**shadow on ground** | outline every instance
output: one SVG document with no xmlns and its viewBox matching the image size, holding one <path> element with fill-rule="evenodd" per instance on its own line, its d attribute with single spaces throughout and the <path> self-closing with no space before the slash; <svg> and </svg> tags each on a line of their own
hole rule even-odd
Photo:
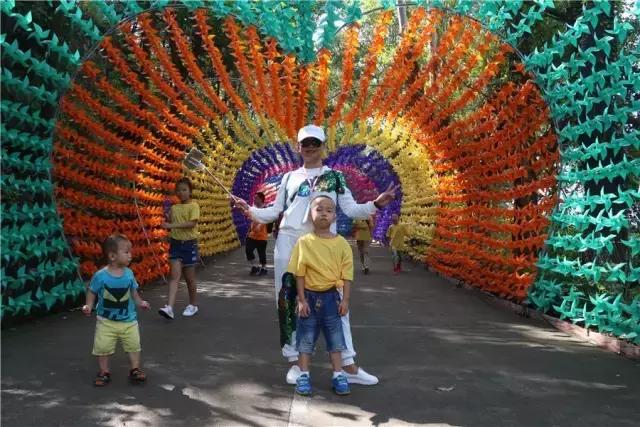
<svg viewBox="0 0 640 427">
<path fill-rule="evenodd" d="M 2 422 L 4 426 L 173 426 L 236 425 L 466 425 L 470 426 L 557 425 L 594 426 L 637 425 L 640 390 L 640 367 L 638 362 L 627 360 L 575 340 L 541 322 L 520 317 L 487 304 L 474 293 L 454 286 L 415 265 L 398 277 L 390 274 L 385 249 L 373 249 L 373 274 L 356 278 L 352 307 L 353 334 L 360 364 L 381 377 L 381 384 L 374 387 L 354 386 L 351 397 L 336 397 L 330 391 L 330 373 L 323 353 L 318 350 L 312 373 L 316 394 L 311 398 L 293 398 L 292 388 L 282 381 L 288 365 L 280 358 L 272 277 L 253 278 L 247 275 L 240 250 L 220 258 L 199 273 L 200 313 L 192 319 L 163 320 L 155 313 L 165 299 L 165 286 L 150 287 L 144 293 L 155 309 L 141 314 L 143 360 L 150 379 L 145 386 L 128 385 L 126 356 L 120 353 L 112 360 L 113 383 L 101 390 L 91 386 L 96 367 L 90 353 L 95 322 L 77 311 L 56 314 L 2 332 Z M 185 290 L 180 291 L 179 310 L 185 303 Z"/>
</svg>

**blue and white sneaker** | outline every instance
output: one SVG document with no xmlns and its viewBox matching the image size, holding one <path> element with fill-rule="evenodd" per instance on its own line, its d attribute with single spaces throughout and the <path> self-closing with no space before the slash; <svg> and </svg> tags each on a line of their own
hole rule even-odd
<svg viewBox="0 0 640 427">
<path fill-rule="evenodd" d="M 342 373 L 332 379 L 332 384 L 334 392 L 338 395 L 349 395 L 350 391 L 349 384 L 346 376 Z"/>
<path fill-rule="evenodd" d="M 310 381 L 310 378 L 308 374 L 303 374 L 297 377 L 295 390 L 298 395 L 308 396 L 312 394 L 312 389 Z"/>
</svg>

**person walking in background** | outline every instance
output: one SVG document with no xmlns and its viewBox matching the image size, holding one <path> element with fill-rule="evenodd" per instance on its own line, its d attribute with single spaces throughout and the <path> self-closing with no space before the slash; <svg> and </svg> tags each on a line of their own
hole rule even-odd
<svg viewBox="0 0 640 427">
<path fill-rule="evenodd" d="M 266 260 L 266 253 L 268 234 L 267 224 L 262 224 L 256 221 L 251 221 L 249 232 L 245 241 L 245 251 L 246 257 L 251 266 L 250 275 L 267 275 Z M 254 197 L 254 206 L 257 208 L 264 208 L 265 196 L 263 192 L 257 192 Z M 254 252 L 257 250 L 260 264 L 258 265 Z"/>
<path fill-rule="evenodd" d="M 176 296 L 181 275 L 184 275 L 189 295 L 189 303 L 183 311 L 183 316 L 189 317 L 195 315 L 198 311 L 196 296 L 197 291 L 195 273 L 195 267 L 198 262 L 198 244 L 197 239 L 198 235 L 197 226 L 200 214 L 199 204 L 192 200 L 193 185 L 189 179 L 185 177 L 176 182 L 176 194 L 181 202 L 170 207 L 170 222 L 163 223 L 160 227 L 170 230 L 170 238 L 169 253 L 170 269 L 169 292 L 167 304 L 158 311 L 161 316 L 173 320 Z"/>
<path fill-rule="evenodd" d="M 372 239 L 373 223 L 372 216 L 367 219 L 358 219 L 353 222 L 353 234 L 356 241 L 362 272 L 368 275 L 370 271 L 369 266 L 370 265 L 369 248 Z"/>
<path fill-rule="evenodd" d="M 392 214 L 392 224 L 387 231 L 387 237 L 392 251 L 393 273 L 399 273 L 403 270 L 401 266 L 403 253 L 405 246 L 404 240 L 407 234 L 407 230 L 404 224 L 399 223 L 399 216 L 396 214 Z"/>
</svg>

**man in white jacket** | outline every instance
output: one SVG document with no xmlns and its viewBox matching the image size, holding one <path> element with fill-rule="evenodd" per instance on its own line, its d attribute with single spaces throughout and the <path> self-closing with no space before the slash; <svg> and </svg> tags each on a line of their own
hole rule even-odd
<svg viewBox="0 0 640 427">
<path fill-rule="evenodd" d="M 242 199 L 234 199 L 234 205 L 242 210 L 254 221 L 261 223 L 269 223 L 274 221 L 283 213 L 275 246 L 274 255 L 275 293 L 277 303 L 292 250 L 298 238 L 312 230 L 312 225 L 308 216 L 310 201 L 314 193 L 327 193 L 348 217 L 366 219 L 393 200 L 397 188 L 392 185 L 373 201 L 362 204 L 356 203 L 341 173 L 321 164 L 324 152 L 325 135 L 323 129 L 314 125 L 307 125 L 298 131 L 298 151 L 303 161 L 303 166 L 284 175 L 274 203 L 268 208 L 258 208 L 250 206 Z M 349 314 L 342 316 L 343 330 L 347 348 L 342 354 L 343 369 L 350 383 L 369 385 L 378 384 L 378 378 L 369 374 L 355 364 L 355 354 L 350 327 Z M 295 342 L 295 330 L 292 335 L 282 347 L 282 353 L 290 362 L 297 362 L 298 358 Z M 295 384 L 300 371 L 298 365 L 294 363 L 289 370 L 286 377 L 287 383 Z M 335 222 L 332 226 L 332 232 L 336 232 Z"/>
</svg>

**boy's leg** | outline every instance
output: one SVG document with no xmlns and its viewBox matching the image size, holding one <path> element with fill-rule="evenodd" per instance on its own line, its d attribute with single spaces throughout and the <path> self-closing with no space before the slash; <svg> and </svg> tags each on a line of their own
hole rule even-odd
<svg viewBox="0 0 640 427">
<path fill-rule="evenodd" d="M 130 352 L 128 354 L 130 362 L 130 369 L 139 369 L 140 367 L 140 352 Z"/>
<path fill-rule="evenodd" d="M 356 241 L 361 267 L 364 268 L 365 266 L 365 255 L 364 250 L 365 252 L 364 245 L 364 241 L 358 240 Z"/>
<path fill-rule="evenodd" d="M 197 295 L 196 276 L 195 265 L 190 265 L 192 266 L 187 266 L 183 267 L 183 272 L 187 286 L 189 298 L 189 304 L 197 307 Z"/>
<path fill-rule="evenodd" d="M 112 321 L 109 321 L 105 319 L 98 319 L 97 322 L 94 338 L 94 342 L 92 354 L 96 356 L 99 364 L 99 371 L 94 383 L 95 386 L 105 386 L 110 380 L 109 357 L 114 353 L 118 337 Z"/>
<path fill-rule="evenodd" d="M 299 353 L 298 364 L 302 372 L 308 372 L 311 358 L 311 354 L 305 353 Z"/>
<path fill-rule="evenodd" d="M 267 240 L 262 240 L 264 241 L 257 241 L 257 249 L 259 257 L 260 265 L 261 263 L 262 268 L 265 268 L 267 263 L 266 256 Z"/>
<path fill-rule="evenodd" d="M 364 268 L 368 268 L 370 264 L 369 248 L 370 242 L 368 241 L 363 241 L 363 263 Z"/>
<path fill-rule="evenodd" d="M 246 258 L 249 262 L 249 263 L 253 265 L 253 261 L 255 257 L 253 253 L 253 239 L 252 239 L 248 237 L 245 240 L 245 252 Z"/>
<path fill-rule="evenodd" d="M 173 308 L 175 304 L 176 296 L 179 282 L 181 277 L 182 269 L 182 261 L 174 259 L 170 261 L 170 275 L 169 288 L 168 305 Z"/>
<path fill-rule="evenodd" d="M 255 240 L 251 238 L 247 238 L 245 241 L 245 251 L 246 257 L 252 267 L 257 267 L 256 259 L 255 258 L 254 251 L 256 247 L 256 242 Z"/>
<path fill-rule="evenodd" d="M 392 248 L 393 262 L 394 271 L 395 270 L 397 270 L 399 265 L 399 251 L 394 248 Z"/>
<path fill-rule="evenodd" d="M 134 381 L 141 382 L 146 381 L 146 375 L 140 368 L 140 357 L 141 351 L 139 325 L 136 320 L 133 322 L 122 322 L 120 335 L 124 351 L 128 354 L 130 365 L 129 378 Z"/>
<path fill-rule="evenodd" d="M 342 359 L 341 352 L 337 351 L 335 352 L 330 352 L 330 359 L 333 370 L 334 373 L 341 372 L 342 370 Z"/>
<path fill-rule="evenodd" d="M 346 374 L 342 372 L 342 356 L 341 352 L 346 350 L 346 345 L 344 337 L 342 323 L 338 311 L 338 307 L 341 297 L 338 291 L 322 293 L 322 300 L 320 320 L 325 338 L 327 351 L 329 352 L 331 362 L 333 370 L 332 381 L 332 386 L 335 393 L 341 395 L 346 395 L 350 393 L 348 381 Z"/>
<path fill-rule="evenodd" d="M 110 373 L 109 364 L 109 357 L 111 356 L 97 356 L 100 372 L 101 373 Z"/>
<path fill-rule="evenodd" d="M 316 304 L 317 294 L 310 292 L 305 292 L 310 308 L 310 314 L 306 317 L 298 316 L 296 331 L 296 348 L 299 353 L 298 358 L 299 372 L 294 381 L 290 381 L 287 374 L 287 382 L 296 384 L 295 392 L 302 395 L 308 395 L 312 393 L 309 372 L 309 367 L 312 353 L 319 334 L 320 328 L 318 313 L 316 309 Z"/>
</svg>

